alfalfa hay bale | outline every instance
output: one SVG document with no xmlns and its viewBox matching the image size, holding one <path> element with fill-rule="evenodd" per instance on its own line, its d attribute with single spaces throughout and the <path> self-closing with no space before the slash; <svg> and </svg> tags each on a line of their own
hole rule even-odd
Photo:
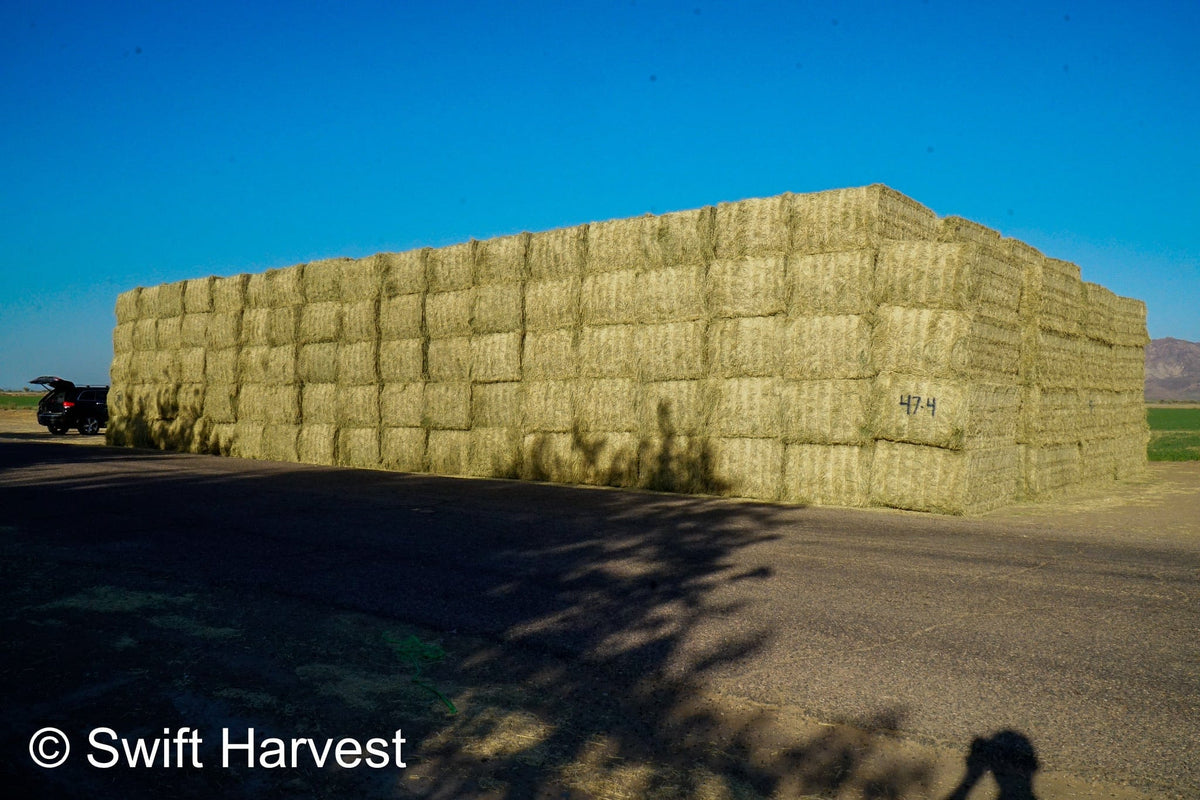
<svg viewBox="0 0 1200 800">
<path fill-rule="evenodd" d="M 236 384 L 223 384 L 215 383 L 210 380 L 206 384 L 203 401 L 202 416 L 214 424 L 235 423 L 238 417 L 237 408 L 239 386 Z"/>
<path fill-rule="evenodd" d="M 383 340 L 400 340 L 421 337 L 424 326 L 424 296 L 420 294 L 406 294 L 390 297 L 386 297 L 381 301 L 379 323 L 380 335 Z"/>
<path fill-rule="evenodd" d="M 361 341 L 350 343 L 343 341 L 338 344 L 337 357 L 337 371 L 336 382 L 343 385 L 374 385 L 379 383 L 378 357 L 379 347 L 376 341 Z"/>
<path fill-rule="evenodd" d="M 307 421 L 299 429 L 297 445 L 298 453 L 298 460 L 304 463 L 322 465 L 331 465 L 336 463 L 337 447 L 337 427 L 332 424 L 314 424 Z"/>
<path fill-rule="evenodd" d="M 763 377 L 781 374 L 785 319 L 781 316 L 770 316 L 716 320 L 709 325 L 707 351 L 710 361 L 710 375 L 714 377 Z"/>
<path fill-rule="evenodd" d="M 599 432 L 635 431 L 637 427 L 637 405 L 639 385 L 636 380 L 625 378 L 580 380 L 575 400 L 577 421 L 581 430 Z"/>
<path fill-rule="evenodd" d="M 470 342 L 470 379 L 480 383 L 508 382 L 521 380 L 522 375 L 521 363 L 522 347 L 522 338 L 520 333 L 495 333 L 471 337 Z"/>
<path fill-rule="evenodd" d="M 494 284 L 517 283 L 525 279 L 526 273 L 526 257 L 530 234 L 522 233 L 514 235 L 494 238 L 478 242 L 475 255 L 475 282 L 481 286 Z"/>
<path fill-rule="evenodd" d="M 377 427 L 340 427 L 337 436 L 337 461 L 339 465 L 357 468 L 379 468 L 381 461 L 379 440 L 381 434 Z"/>
<path fill-rule="evenodd" d="M 426 263 L 428 248 L 398 253 L 383 253 L 379 255 L 382 271 L 382 298 L 387 299 L 404 295 L 422 294 L 427 290 Z"/>
<path fill-rule="evenodd" d="M 780 498 L 784 466 L 783 459 L 783 445 L 780 440 L 773 438 L 712 438 L 712 457 L 714 484 L 725 493 L 737 496 L 757 499 L 774 500 Z"/>
<path fill-rule="evenodd" d="M 791 195 L 791 248 L 795 253 L 810 254 L 870 248 L 887 239 L 909 239 L 928 240 L 936 238 L 938 217 L 932 211 L 913 200 L 883 185 L 876 184 L 872 186 L 805 194 Z"/>
<path fill-rule="evenodd" d="M 474 427 L 470 432 L 470 442 L 467 463 L 463 474 L 478 477 L 501 477 L 508 478 L 517 477 L 521 436 L 519 431 L 502 427 Z"/>
<path fill-rule="evenodd" d="M 386 427 L 381 430 L 380 447 L 381 464 L 385 469 L 409 472 L 420 472 L 425 470 L 426 446 L 428 431 L 420 427 Z"/>
<path fill-rule="evenodd" d="M 340 427 L 357 428 L 378 427 L 380 423 L 379 385 L 347 385 L 339 383 L 336 390 L 336 418 Z"/>
<path fill-rule="evenodd" d="M 175 316 L 167 318 L 159 318 L 156 322 L 156 341 L 158 349 L 173 350 L 180 348 L 182 341 L 182 316 Z"/>
<path fill-rule="evenodd" d="M 473 293 L 470 289 L 451 292 L 428 294 L 425 299 L 425 316 L 427 332 L 430 337 L 439 338 L 471 334 L 471 317 Z"/>
<path fill-rule="evenodd" d="M 577 382 L 572 380 L 534 380 L 526 379 L 521 385 L 523 390 L 521 399 L 522 429 L 527 432 L 544 432 L 563 433 L 571 431 L 575 423 L 575 401 Z"/>
<path fill-rule="evenodd" d="M 522 416 L 522 386 L 520 382 L 515 382 L 479 384 L 473 385 L 471 403 L 471 419 L 473 428 L 508 428 L 515 431 L 520 429 Z"/>
<path fill-rule="evenodd" d="M 1031 446 L 1024 448 L 1024 495 L 1031 498 L 1047 497 L 1067 488 L 1079 484 L 1081 477 L 1081 460 L 1080 449 L 1077 444 L 1069 444 L 1043 447 Z"/>
<path fill-rule="evenodd" d="M 143 288 L 137 287 L 119 294 L 116 301 L 116 317 L 118 324 L 134 322 L 141 317 L 139 299 Z"/>
<path fill-rule="evenodd" d="M 236 347 L 240 344 L 242 336 L 242 323 L 243 311 L 235 312 L 221 312 L 208 315 L 207 326 L 207 346 L 211 348 L 231 348 Z"/>
<path fill-rule="evenodd" d="M 337 410 L 338 404 L 337 383 L 305 383 L 301 388 L 301 414 L 303 425 L 334 425 L 338 420 Z"/>
<path fill-rule="evenodd" d="M 153 351 L 158 348 L 157 333 L 157 319 L 151 318 L 140 318 L 133 323 L 132 338 L 133 351 Z"/>
<path fill-rule="evenodd" d="M 653 222 L 647 222 L 647 231 L 652 234 L 652 243 L 648 249 L 649 267 L 655 269 L 679 266 L 702 266 L 711 261 L 715 253 L 715 238 L 716 208 L 709 206 L 699 209 L 669 213 L 653 218 Z"/>
<path fill-rule="evenodd" d="M 246 286 L 245 300 L 247 308 L 272 308 L 299 305 L 305 301 L 302 287 L 303 269 L 302 265 L 281 269 L 270 269 L 265 272 L 250 274 Z"/>
<path fill-rule="evenodd" d="M 578 349 L 578 360 L 581 377 L 588 378 L 631 378 L 637 376 L 638 360 L 638 344 L 639 327 L 632 325 L 585 326 L 580 333 Z"/>
<path fill-rule="evenodd" d="M 420 381 L 425 377 L 425 342 L 421 339 L 405 339 L 393 341 L 383 340 L 379 346 L 379 368 L 380 380 L 386 383 Z"/>
<path fill-rule="evenodd" d="M 970 369 L 969 338 L 972 320 L 970 315 L 961 312 L 931 309 L 914 309 L 890 306 L 882 306 L 877 316 L 872 351 L 877 367 L 880 371 L 901 372 L 917 375 L 948 376 L 967 376 Z"/>
<path fill-rule="evenodd" d="M 206 348 L 202 347 L 182 348 L 179 355 L 180 365 L 180 378 L 182 382 L 201 383 L 205 380 Z"/>
<path fill-rule="evenodd" d="M 714 411 L 710 424 L 711 432 L 717 436 L 726 437 L 779 437 L 782 433 L 781 381 L 777 378 L 757 378 L 713 379 L 711 388 L 714 398 Z"/>
<path fill-rule="evenodd" d="M 710 382 L 705 380 L 669 380 L 642 383 L 637 399 L 638 419 L 638 430 L 643 436 L 664 439 L 678 435 L 697 436 L 707 431 L 711 421 L 713 400 Z"/>
<path fill-rule="evenodd" d="M 982 512 L 1009 502 L 1016 496 L 1021 479 L 1021 448 L 1016 445 L 976 450 L 954 451 L 933 447 L 880 440 L 876 442 L 872 465 L 871 500 L 873 504 L 912 510 L 957 514 Z"/>
<path fill-rule="evenodd" d="M 878 304 L 925 308 L 939 308 L 980 313 L 1015 325 L 1019 315 L 1023 270 L 991 250 L 974 244 L 904 241 L 881 244 L 875 275 L 875 297 Z"/>
<path fill-rule="evenodd" d="M 782 431 L 785 442 L 827 445 L 868 445 L 873 437 L 869 414 L 875 381 L 871 379 L 849 380 L 823 380 L 784 381 L 781 385 Z"/>
<path fill-rule="evenodd" d="M 785 502 L 807 505 L 824 505 L 862 507 L 868 503 L 873 446 L 806 444 L 791 444 L 786 447 L 781 499 Z"/>
<path fill-rule="evenodd" d="M 528 244 L 529 275 L 533 279 L 548 279 L 578 276 L 582 274 L 587 251 L 588 225 L 581 225 L 574 227 L 554 230 L 532 234 Z"/>
<path fill-rule="evenodd" d="M 705 268 L 697 266 L 681 266 L 677 267 L 666 267 L 639 272 L 631 298 L 637 320 L 644 323 L 673 322 L 705 319 L 707 313 L 705 295 Z"/>
<path fill-rule="evenodd" d="M 213 311 L 218 314 L 240 312 L 244 309 L 246 290 L 250 275 L 241 274 L 230 277 L 219 277 L 214 280 L 212 290 Z"/>
<path fill-rule="evenodd" d="M 281 386 L 298 383 L 297 364 L 295 348 L 291 346 L 274 347 L 262 346 L 247 346 L 238 350 L 238 380 L 242 382 L 269 384 Z"/>
<path fill-rule="evenodd" d="M 310 344 L 300 345 L 298 349 L 297 374 L 298 380 L 305 383 L 335 383 L 337 379 L 338 367 L 338 354 L 339 346 L 337 342 L 323 342 Z"/>
<path fill-rule="evenodd" d="M 187 313 L 181 318 L 180 339 L 180 347 L 206 347 L 208 343 L 208 326 L 212 315 L 207 313 Z"/>
<path fill-rule="evenodd" d="M 353 302 L 348 302 L 343 305 L 340 341 L 344 343 L 367 342 L 372 342 L 378 339 L 379 330 L 378 326 L 379 304 L 377 300 L 362 300 Z"/>
<path fill-rule="evenodd" d="M 183 312 L 183 281 L 163 284 L 143 290 L 140 296 L 140 316 L 145 317 L 165 318 L 181 316 Z"/>
<path fill-rule="evenodd" d="M 580 324 L 580 299 L 582 288 L 582 280 L 579 276 L 530 281 L 526 284 L 524 306 L 525 330 L 530 333 L 576 327 Z"/>
<path fill-rule="evenodd" d="M 308 263 L 303 267 L 301 288 L 306 303 L 331 302 L 338 302 L 342 301 L 340 275 L 342 265 L 351 260 L 347 258 L 332 258 Z"/>
<path fill-rule="evenodd" d="M 378 256 L 373 256 L 341 262 L 338 267 L 338 278 L 340 297 L 345 303 L 356 303 L 377 300 L 381 293 L 385 261 Z"/>
<path fill-rule="evenodd" d="M 267 313 L 267 335 L 268 343 L 275 346 L 294 344 L 297 340 L 297 331 L 300 308 L 292 306 L 269 309 Z"/>
<path fill-rule="evenodd" d="M 579 374 L 579 360 L 573 331 L 564 329 L 544 332 L 530 332 L 525 335 L 522 361 L 523 369 L 523 379 L 528 380 L 557 380 L 573 378 Z"/>
<path fill-rule="evenodd" d="M 383 384 L 380 394 L 380 404 L 381 424 L 386 427 L 418 427 L 422 425 L 424 410 L 424 397 L 425 383 L 420 381 L 414 382 L 388 383 Z"/>
<path fill-rule="evenodd" d="M 848 379 L 869 377 L 875 372 L 872 360 L 872 325 L 866 315 L 822 315 L 788 319 L 784 325 L 783 364 L 783 376 L 798 380 L 825 379 Z"/>
<path fill-rule="evenodd" d="M 262 442 L 263 446 L 263 458 L 267 460 L 289 462 L 299 462 L 299 435 L 301 426 L 297 424 L 267 424 L 263 430 Z"/>
<path fill-rule="evenodd" d="M 581 449 L 576 447 L 577 435 L 569 432 L 534 432 L 524 436 L 521 444 L 520 477 L 527 480 L 567 483 L 579 483 L 583 481 L 585 472 L 585 464 Z"/>
<path fill-rule="evenodd" d="M 572 435 L 572 447 L 577 459 L 576 466 L 582 468 L 582 476 L 578 481 L 585 484 L 622 487 L 636 485 L 638 478 L 638 459 L 639 443 L 637 437 L 630 433 L 622 432 L 592 432 L 574 431 Z"/>
<path fill-rule="evenodd" d="M 939 242 L 956 243 L 971 243 L 992 251 L 1003 253 L 1005 249 L 1003 243 L 1002 238 L 998 231 L 964 218 L 956 216 L 948 216 L 939 220 L 936 238 Z"/>
<path fill-rule="evenodd" d="M 230 454 L 236 458 L 257 459 L 263 459 L 263 441 L 264 423 L 256 421 L 240 420 L 233 425 L 230 447 Z"/>
<path fill-rule="evenodd" d="M 794 315 L 819 315 L 866 314 L 872 312 L 876 305 L 873 300 L 877 249 L 866 248 L 856 250 L 827 253 L 789 255 L 785 265 L 784 292 L 789 312 Z"/>
<path fill-rule="evenodd" d="M 780 255 L 715 260 L 708 268 L 706 286 L 708 308 L 713 316 L 721 318 L 763 316 L 781 313 L 786 307 L 784 290 L 785 258 Z"/>
<path fill-rule="evenodd" d="M 302 344 L 318 342 L 337 342 L 341 336 L 342 303 L 335 301 L 324 301 L 310 303 L 300 307 L 297 328 L 296 341 Z"/>
<path fill-rule="evenodd" d="M 474 284 L 474 268 L 475 250 L 478 243 L 474 241 L 430 250 L 426 254 L 426 273 L 429 292 L 434 293 L 452 292 L 468 289 Z"/>
<path fill-rule="evenodd" d="M 301 420 L 301 389 L 297 386 L 280 386 L 272 384 L 243 383 L 238 391 L 238 421 L 242 420 L 276 424 L 299 424 Z"/>
<path fill-rule="evenodd" d="M 114 354 L 120 355 L 121 354 L 132 353 L 134 349 L 134 331 L 137 323 L 132 322 L 119 323 L 114 327 L 113 334 L 113 346 Z"/>
<path fill-rule="evenodd" d="M 425 385 L 423 426 L 439 430 L 466 430 L 470 428 L 470 419 L 472 387 L 470 382 L 431 382 Z"/>
<path fill-rule="evenodd" d="M 215 277 L 207 277 L 188 280 L 184 282 L 183 299 L 183 311 L 188 314 L 204 314 L 213 311 L 212 287 Z"/>
<path fill-rule="evenodd" d="M 1072 263 L 1052 258 L 1043 260 L 1038 324 L 1044 329 L 1071 336 L 1082 335 L 1085 312 L 1084 290 L 1079 267 Z"/>
<path fill-rule="evenodd" d="M 630 323 L 636 322 L 638 318 L 638 308 L 635 300 L 637 288 L 637 272 L 631 269 L 626 269 L 587 275 L 583 280 L 581 294 L 581 320 L 584 325 L 596 325 Z"/>
<path fill-rule="evenodd" d="M 782 195 L 772 198 L 743 200 L 735 203 L 721 203 L 716 208 L 715 229 L 715 256 L 719 259 L 739 259 L 750 257 L 786 255 L 790 249 L 791 195 Z"/>
<path fill-rule="evenodd" d="M 471 319 L 472 329 L 476 334 L 502 333 L 515 332 L 521 330 L 523 315 L 523 285 L 518 283 L 494 284 L 478 287 L 475 291 L 473 299 L 473 310 Z"/>
<path fill-rule="evenodd" d="M 457 336 L 456 337 L 430 340 L 428 344 L 428 368 L 430 380 L 439 382 L 452 381 L 466 381 L 470 379 L 472 354 L 471 349 L 471 336 Z"/>
<path fill-rule="evenodd" d="M 649 250 L 654 245 L 653 217 L 636 217 L 589 224 L 585 265 L 585 271 L 592 274 L 616 271 L 634 271 L 649 262 Z"/>
<path fill-rule="evenodd" d="M 871 428 L 877 438 L 957 450 L 1017 442 L 1022 390 L 1015 384 L 993 384 L 890 373 L 883 373 L 876 379 L 871 402 Z"/>
<path fill-rule="evenodd" d="M 467 474 L 471 453 L 471 430 L 435 430 L 428 432 L 427 447 L 427 461 L 430 472 L 441 475 L 458 476 Z"/>
<path fill-rule="evenodd" d="M 639 351 L 638 362 L 638 373 L 643 381 L 673 381 L 703 378 L 705 373 L 705 344 L 707 327 L 703 320 L 644 325 L 638 328 L 637 346 Z"/>
<path fill-rule="evenodd" d="M 240 344 L 244 346 L 267 346 L 271 344 L 270 327 L 271 308 L 248 308 L 241 313 L 240 324 Z"/>
</svg>

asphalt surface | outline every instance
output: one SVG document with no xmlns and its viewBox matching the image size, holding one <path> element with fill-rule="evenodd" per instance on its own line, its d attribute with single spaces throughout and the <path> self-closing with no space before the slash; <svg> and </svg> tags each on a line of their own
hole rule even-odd
<svg viewBox="0 0 1200 800">
<path fill-rule="evenodd" d="M 390 616 L 438 630 L 467 632 L 564 658 L 607 674 L 616 691 L 632 691 L 645 677 L 792 708 L 828 721 L 883 719 L 902 735 L 954 748 L 1007 729 L 1029 738 L 1044 768 L 1175 796 L 1200 797 L 1200 518 L 1194 517 L 1200 469 L 1171 473 L 1180 488 L 1162 502 L 1185 504 L 1167 514 L 1171 536 L 1154 528 L 1155 513 L 1129 505 L 1060 516 L 1010 514 L 970 520 L 895 512 L 792 508 L 765 504 L 494 481 L 463 480 L 92 447 L 49 446 L 9 439 L 0 443 L 0 527 L 8 549 L 35 542 L 64 563 L 88 564 L 109 572 L 176 576 L 194 583 L 304 598 L 329 606 Z M 24 688 L 5 686 L 6 704 L 19 704 Z M 1097 524 L 1120 518 L 1145 523 Z"/>
</svg>

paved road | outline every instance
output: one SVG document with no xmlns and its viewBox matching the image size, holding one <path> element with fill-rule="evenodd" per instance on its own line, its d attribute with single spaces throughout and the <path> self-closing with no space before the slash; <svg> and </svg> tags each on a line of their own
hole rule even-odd
<svg viewBox="0 0 1200 800">
<path fill-rule="evenodd" d="M 459 480 L 181 455 L 45 445 L 0 441 L 0 521 L 9 549 L 34 540 L 66 562 L 92 564 L 107 570 L 183 577 L 193 583 L 302 596 L 326 605 L 392 616 L 437 629 L 471 632 L 582 661 L 609 674 L 617 690 L 633 691 L 643 677 L 799 709 L 825 720 L 884 718 L 905 734 L 959 748 L 974 737 L 1010 728 L 1030 738 L 1045 768 L 1180 795 L 1200 797 L 1200 516 L 1189 516 L 1200 504 L 1200 468 L 1171 472 L 1159 506 L 1086 507 L 1058 517 L 1033 510 L 967 520 L 896 512 L 830 510 L 490 481 Z M 1143 520 L 1144 525 L 1102 526 L 1103 519 Z M 86 510 L 87 526 L 70 525 Z"/>
</svg>

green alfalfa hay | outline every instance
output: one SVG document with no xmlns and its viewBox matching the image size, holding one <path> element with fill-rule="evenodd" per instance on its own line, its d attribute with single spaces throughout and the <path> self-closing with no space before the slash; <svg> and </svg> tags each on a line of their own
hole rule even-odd
<svg viewBox="0 0 1200 800">
<path fill-rule="evenodd" d="M 249 421 L 276 424 L 299 424 L 301 420 L 301 388 L 297 386 L 282 386 L 266 383 L 242 383 L 238 393 L 238 421 Z"/>
<path fill-rule="evenodd" d="M 638 341 L 638 375 L 642 381 L 674 381 L 701 378 L 705 376 L 705 345 L 708 327 L 703 320 L 640 325 Z"/>
<path fill-rule="evenodd" d="M 304 383 L 335 383 L 337 379 L 338 365 L 338 354 L 339 344 L 335 342 L 325 342 L 298 346 L 297 378 Z"/>
<path fill-rule="evenodd" d="M 471 314 L 473 302 L 473 291 L 469 289 L 428 294 L 425 299 L 425 323 L 428 337 L 439 338 L 470 335 L 471 331 Z"/>
<path fill-rule="evenodd" d="M 872 399 L 875 389 L 875 380 L 863 379 L 784 380 L 781 387 L 781 402 L 783 410 L 782 435 L 786 443 L 825 445 L 867 445 L 875 438 L 871 422 Z"/>
<path fill-rule="evenodd" d="M 872 355 L 873 325 L 868 315 L 821 315 L 790 318 L 784 324 L 783 361 L 782 375 L 795 380 L 866 378 L 874 374 L 876 370 Z"/>
<path fill-rule="evenodd" d="M 459 476 L 467 474 L 471 453 L 471 430 L 455 430 L 435 429 L 429 431 L 426 448 L 426 455 L 429 471 L 435 474 L 451 476 Z"/>
<path fill-rule="evenodd" d="M 1020 387 L 1015 384 L 991 384 L 974 381 L 885 373 L 876 378 L 871 401 L 869 426 L 876 438 L 954 450 L 975 449 L 1016 443 L 1022 395 Z"/>
<path fill-rule="evenodd" d="M 525 335 L 523 354 L 523 380 L 555 380 L 576 378 L 579 373 L 579 355 L 576 343 L 576 334 L 571 330 L 554 330 L 542 332 L 530 332 Z"/>
<path fill-rule="evenodd" d="M 639 318 L 637 303 L 637 272 L 632 269 L 601 272 L 586 275 L 582 281 L 580 300 L 581 322 L 585 325 L 619 324 L 636 322 Z"/>
<path fill-rule="evenodd" d="M 663 440 L 678 436 L 700 437 L 710 429 L 714 399 L 713 382 L 706 379 L 694 380 L 680 380 L 648 381 L 641 384 L 637 399 L 638 431 L 642 437 Z"/>
<path fill-rule="evenodd" d="M 233 383 L 219 384 L 208 380 L 205 385 L 202 413 L 203 418 L 215 425 L 236 423 L 238 416 L 238 385 Z"/>
<path fill-rule="evenodd" d="M 634 305 L 636 320 L 646 324 L 701 320 L 707 317 L 705 280 L 706 268 L 699 266 L 675 266 L 658 268 L 639 272 L 631 299 Z"/>
<path fill-rule="evenodd" d="M 119 324 L 136 322 L 141 316 L 140 299 L 142 287 L 136 287 L 119 294 L 116 301 L 115 312 L 118 325 Z"/>
<path fill-rule="evenodd" d="M 242 311 L 235 312 L 215 312 L 208 316 L 206 334 L 206 345 L 210 348 L 230 348 L 239 346 L 242 338 Z"/>
<path fill-rule="evenodd" d="M 454 336 L 456 337 L 431 339 L 428 343 L 428 372 L 430 380 L 438 382 L 467 381 L 471 380 L 472 348 L 472 341 L 470 336 Z"/>
<path fill-rule="evenodd" d="M 494 238 L 478 242 L 475 251 L 474 282 L 480 286 L 521 283 L 527 276 L 527 255 L 531 236 L 528 232 L 514 235 Z"/>
<path fill-rule="evenodd" d="M 341 337 L 342 303 L 335 301 L 309 302 L 299 308 L 296 340 L 300 345 L 318 342 L 337 342 Z"/>
<path fill-rule="evenodd" d="M 716 209 L 710 205 L 699 209 L 675 212 L 654 217 L 645 224 L 653 233 L 653 244 L 648 250 L 648 269 L 659 269 L 679 267 L 705 267 L 715 256 L 715 243 Z"/>
<path fill-rule="evenodd" d="M 336 380 L 338 384 L 358 386 L 371 385 L 377 386 L 379 382 L 378 360 L 379 344 L 375 341 L 363 341 L 349 342 L 343 341 L 338 343 L 337 358 L 337 373 Z"/>
<path fill-rule="evenodd" d="M 351 428 L 376 428 L 380 425 L 379 386 L 375 384 L 369 385 L 349 385 L 338 383 L 335 394 L 336 400 L 335 417 L 340 427 Z"/>
<path fill-rule="evenodd" d="M 873 248 L 861 248 L 856 250 L 811 254 L 792 254 L 787 258 L 785 266 L 785 292 L 789 314 L 796 316 L 808 316 L 854 314 L 858 315 L 871 313 L 877 305 L 873 299 L 877 250 Z"/>
<path fill-rule="evenodd" d="M 883 185 L 876 184 L 871 186 L 794 195 L 790 196 L 791 252 L 802 255 L 826 253 L 873 248 L 882 241 L 907 239 L 930 240 L 937 237 L 938 218 L 932 211 L 913 200 Z"/>
<path fill-rule="evenodd" d="M 377 300 L 381 295 L 385 265 L 385 260 L 378 255 L 340 262 L 338 268 L 338 278 L 340 298 L 343 302 L 352 303 Z"/>
<path fill-rule="evenodd" d="M 213 312 L 219 314 L 241 312 L 245 306 L 245 296 L 249 278 L 249 274 L 240 274 L 230 277 L 218 277 L 213 281 L 212 290 Z"/>
<path fill-rule="evenodd" d="M 831 445 L 811 443 L 797 443 L 786 445 L 781 499 L 785 502 L 808 505 L 862 507 L 868 504 L 872 462 L 874 445 Z"/>
<path fill-rule="evenodd" d="M 406 339 L 393 341 L 383 340 L 379 346 L 379 379 L 386 383 L 421 381 L 426 374 L 425 360 L 426 344 L 423 339 Z"/>
<path fill-rule="evenodd" d="M 119 323 L 114 327 L 113 334 L 113 350 L 115 355 L 132 353 L 134 349 L 134 332 L 136 325 L 134 321 Z"/>
<path fill-rule="evenodd" d="M 299 435 L 301 426 L 297 424 L 268 424 L 264 427 L 262 440 L 263 446 L 263 457 L 268 460 L 287 462 L 299 462 Z"/>
<path fill-rule="evenodd" d="M 988 510 L 1012 501 L 1023 484 L 1021 448 L 1016 445 L 961 451 L 885 441 L 876 441 L 871 481 L 871 504 L 905 509 L 955 514 L 974 513 Z"/>
<path fill-rule="evenodd" d="M 715 258 L 723 260 L 734 260 L 767 256 L 785 256 L 791 249 L 791 195 L 782 195 L 773 198 L 743 200 L 735 203 L 721 203 L 716 207 L 714 229 Z"/>
<path fill-rule="evenodd" d="M 209 323 L 212 317 L 211 313 L 186 313 L 181 320 L 180 341 L 182 347 L 208 347 L 208 331 Z"/>
<path fill-rule="evenodd" d="M 337 427 L 332 424 L 315 424 L 305 420 L 299 430 L 297 446 L 299 460 L 304 463 L 323 465 L 331 465 L 335 463 L 337 454 Z"/>
<path fill-rule="evenodd" d="M 1039 325 L 1044 329 L 1071 336 L 1082 335 L 1085 316 L 1085 300 L 1083 284 L 1079 267 L 1072 263 L 1052 258 L 1043 260 L 1040 305 L 1041 312 L 1037 319 Z"/>
<path fill-rule="evenodd" d="M 971 365 L 968 343 L 972 319 L 970 315 L 961 312 L 933 309 L 914 309 L 883 305 L 877 313 L 871 350 L 874 363 L 879 371 L 946 377 L 968 376 Z"/>
<path fill-rule="evenodd" d="M 522 336 L 518 333 L 496 333 L 472 337 L 470 341 L 470 379 L 480 383 L 489 383 L 519 381 L 522 376 Z"/>
<path fill-rule="evenodd" d="M 381 432 L 380 451 L 382 466 L 387 469 L 408 472 L 421 472 L 426 470 L 426 455 L 428 431 L 422 427 L 409 426 L 405 427 L 384 427 Z"/>
<path fill-rule="evenodd" d="M 238 380 L 242 382 L 268 384 L 281 386 L 295 384 L 299 382 L 295 349 L 290 346 L 273 347 L 267 346 L 249 346 L 240 348 L 238 358 Z"/>
<path fill-rule="evenodd" d="M 427 254 L 431 248 L 422 248 L 400 253 L 383 253 L 379 255 L 382 269 L 382 298 L 387 299 L 405 295 L 421 295 L 427 290 L 426 265 Z"/>
<path fill-rule="evenodd" d="M 236 384 L 239 379 L 238 367 L 240 356 L 240 348 L 228 348 L 220 349 L 206 348 L 205 353 L 205 381 L 211 385 L 225 385 Z"/>
<path fill-rule="evenodd" d="M 339 426 L 337 438 L 337 461 L 339 465 L 363 469 L 379 468 L 381 464 L 380 441 L 380 430 L 377 426 L 367 427 L 349 427 Z"/>
<path fill-rule="evenodd" d="M 740 497 L 767 500 L 777 500 L 781 497 L 784 466 L 784 446 L 778 438 L 732 438 L 712 437 L 712 453 L 713 476 L 716 483 L 724 487 L 724 493 Z"/>
<path fill-rule="evenodd" d="M 205 379 L 206 357 L 206 347 L 183 348 L 179 352 L 181 381 L 188 383 L 202 383 Z"/>
<path fill-rule="evenodd" d="M 761 255 L 719 259 L 711 263 L 707 271 L 706 282 L 706 305 L 712 317 L 721 318 L 766 316 L 781 313 L 786 309 L 785 286 L 785 259 L 783 255 Z"/>
<path fill-rule="evenodd" d="M 1023 496 L 1033 499 L 1043 498 L 1054 495 L 1062 490 L 1079 484 L 1081 476 L 1081 459 L 1079 446 L 1073 443 L 1069 444 L 1042 447 L 1030 446 L 1023 447 Z"/>
<path fill-rule="evenodd" d="M 580 331 L 578 348 L 580 376 L 586 378 L 636 378 L 638 374 L 638 345 L 639 327 L 634 325 L 584 326 Z"/>
<path fill-rule="evenodd" d="M 774 377 L 713 379 L 710 386 L 713 397 L 714 411 L 708 431 L 714 436 L 763 438 L 781 436 L 783 431 L 783 414 L 781 386 L 781 379 Z"/>
<path fill-rule="evenodd" d="M 707 328 L 707 349 L 711 376 L 726 378 L 775 376 L 781 372 L 786 320 L 783 316 L 741 318 L 712 321 Z"/>
<path fill-rule="evenodd" d="M 338 420 L 337 408 L 338 404 L 338 388 L 336 383 L 304 383 L 301 388 L 301 419 L 304 425 L 325 425 L 332 426 L 336 424 Z M 333 463 L 332 460 L 324 463 Z"/>
<path fill-rule="evenodd" d="M 521 436 L 518 430 L 505 427 L 473 427 L 470 432 L 470 443 L 467 463 L 463 474 L 476 477 L 490 477 L 511 478 L 517 476 Z"/>
<path fill-rule="evenodd" d="M 213 299 L 212 290 L 215 277 L 209 277 L 192 279 L 184 282 L 183 299 L 184 312 L 188 314 L 203 314 L 210 313 L 213 309 Z"/>
<path fill-rule="evenodd" d="M 527 379 L 521 382 L 520 424 L 523 431 L 527 433 L 566 433 L 572 430 L 576 420 L 575 404 L 578 382 L 573 380 L 533 380 Z M 481 418 L 477 413 L 472 415 Z"/>
<path fill-rule="evenodd" d="M 340 339 L 342 343 L 376 342 L 379 338 L 379 301 L 375 299 L 347 301 L 343 304 Z"/>
<path fill-rule="evenodd" d="M 424 311 L 425 299 L 423 294 L 405 294 L 389 297 L 385 295 L 380 304 L 380 336 L 383 341 L 421 338 L 424 326 Z"/>
<path fill-rule="evenodd" d="M 158 347 L 157 334 L 158 327 L 156 318 L 150 317 L 148 318 L 140 318 L 132 323 L 133 327 L 131 337 L 133 350 L 139 352 L 155 351 Z"/>
<path fill-rule="evenodd" d="M 181 315 L 167 318 L 159 318 L 156 322 L 156 344 L 158 349 L 169 350 L 179 349 L 181 345 L 182 319 Z"/>
<path fill-rule="evenodd" d="M 531 279 L 540 280 L 570 277 L 580 277 L 584 270 L 584 263 L 587 256 L 588 225 L 572 227 L 531 234 L 528 244 L 528 266 Z"/>
<path fill-rule="evenodd" d="M 305 303 L 332 302 L 343 301 L 340 277 L 342 265 L 350 261 L 349 258 L 339 257 L 309 262 L 303 267 L 301 288 Z"/>
</svg>

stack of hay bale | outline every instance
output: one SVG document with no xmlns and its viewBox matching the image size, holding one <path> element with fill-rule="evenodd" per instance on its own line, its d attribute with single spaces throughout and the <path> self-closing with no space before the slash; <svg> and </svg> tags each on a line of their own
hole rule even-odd
<svg viewBox="0 0 1200 800">
<path fill-rule="evenodd" d="M 128 292 L 117 301 L 112 441 L 310 463 L 707 492 L 800 503 L 972 512 L 1091 481 L 1133 475 L 1143 466 L 1146 435 L 1141 403 L 1144 305 L 1080 280 L 1079 269 L 966 220 L 942 218 L 908 198 L 879 185 L 806 195 L 791 195 L 362 259 L 333 259 L 250 276 L 190 281 Z"/>
</svg>

